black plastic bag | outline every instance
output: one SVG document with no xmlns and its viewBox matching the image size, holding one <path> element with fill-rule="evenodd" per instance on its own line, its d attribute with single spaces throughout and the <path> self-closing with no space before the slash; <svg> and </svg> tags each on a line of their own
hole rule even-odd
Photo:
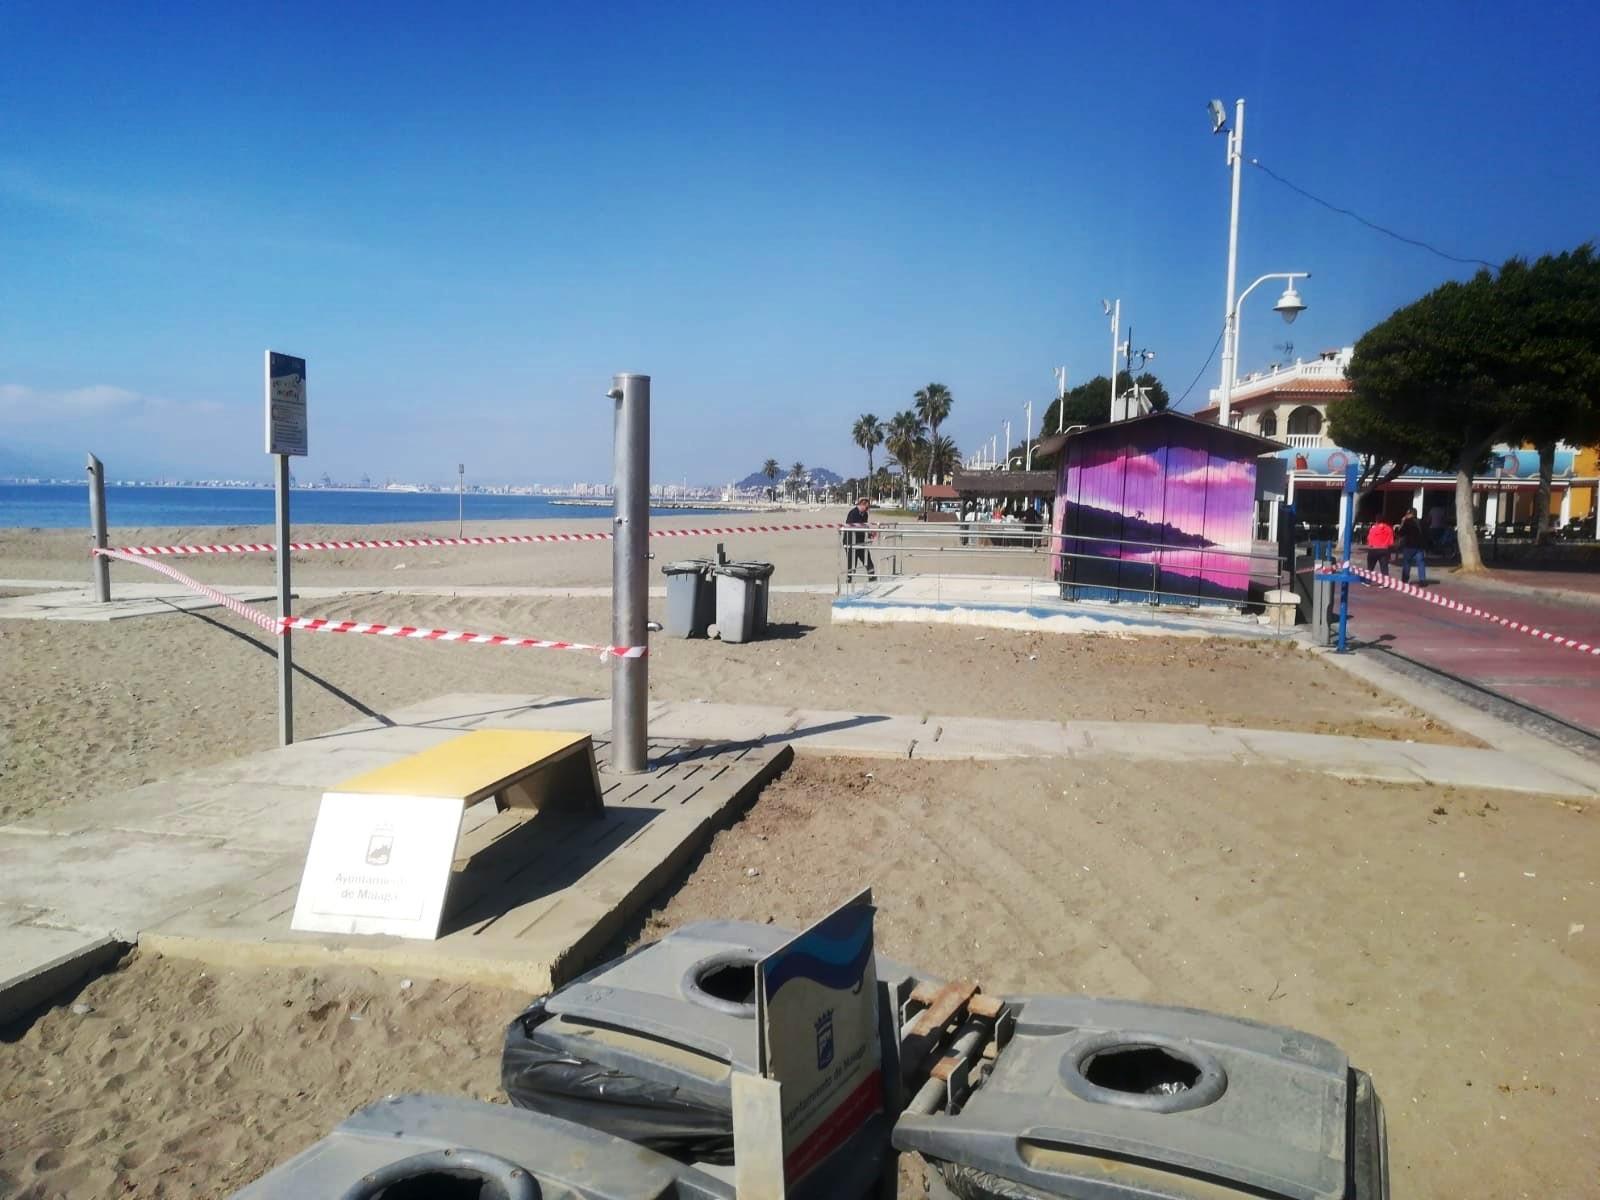
<svg viewBox="0 0 1600 1200">
<path fill-rule="evenodd" d="M 541 1039 L 539 1029 L 548 1016 L 542 1001 L 537 1001 L 507 1026 L 502 1057 L 502 1086 L 512 1104 L 585 1125 L 685 1161 L 731 1164 L 733 1160 L 732 1111 L 688 1098 L 672 1085 L 655 1082 L 574 1056 L 567 1047 Z"/>
</svg>

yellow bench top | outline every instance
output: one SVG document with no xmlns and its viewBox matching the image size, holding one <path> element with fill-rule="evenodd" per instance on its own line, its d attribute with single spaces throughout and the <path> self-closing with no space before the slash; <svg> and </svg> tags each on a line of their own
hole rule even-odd
<svg viewBox="0 0 1600 1200">
<path fill-rule="evenodd" d="M 330 791 L 437 797 L 470 800 L 497 790 L 500 786 L 525 775 L 544 762 L 591 741 L 588 733 L 491 729 L 472 731 L 388 765 L 349 779 Z"/>
</svg>

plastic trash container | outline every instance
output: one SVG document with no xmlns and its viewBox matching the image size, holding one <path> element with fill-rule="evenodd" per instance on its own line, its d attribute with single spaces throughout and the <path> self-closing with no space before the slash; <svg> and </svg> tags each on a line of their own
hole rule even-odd
<svg viewBox="0 0 1600 1200">
<path fill-rule="evenodd" d="M 232 1200 L 366 1200 L 377 1197 L 505 1196 L 507 1200 L 657 1200 L 668 1195 L 686 1200 L 735 1200 L 733 1182 L 594 1130 L 525 1110 L 442 1095 L 407 1095 L 387 1098 L 357 1111 L 329 1135 L 237 1193 Z"/>
<path fill-rule="evenodd" d="M 705 637 L 710 626 L 716 620 L 716 600 L 709 573 L 713 565 L 710 560 L 696 559 L 673 562 L 663 566 L 662 571 L 667 578 L 667 607 L 664 631 L 668 636 L 683 638 Z"/>
<path fill-rule="evenodd" d="M 731 1084 L 734 1073 L 756 1074 L 759 1038 L 754 1005 L 755 963 L 790 940 L 795 933 L 767 925 L 733 921 L 709 921 L 688 925 L 584 976 L 536 1002 L 507 1027 L 502 1063 L 502 1086 L 513 1103 L 590 1126 L 687 1161 L 730 1164 L 733 1150 Z M 790 1195 L 855 1197 L 871 1188 L 888 1153 L 889 1115 L 866 1124 Z M 917 977 L 909 968 L 878 956 L 877 978 L 894 986 Z"/>
<path fill-rule="evenodd" d="M 962 1200 L 984 1197 L 1092 1197 L 1096 1200 L 1144 1200 L 1149 1197 L 1281 1197 L 1285 1200 L 1388 1200 L 1385 1118 L 1370 1079 L 1330 1042 L 1293 1030 L 1189 1010 L 1094 998 L 1043 996 L 1006 1000 L 1017 1011 L 1014 1034 L 956 1114 L 904 1114 L 895 1125 L 894 1145 L 930 1159 Z"/>
<path fill-rule="evenodd" d="M 730 562 L 712 567 L 716 582 L 716 623 L 721 640 L 738 644 L 764 636 L 767 628 L 768 596 L 774 564 L 759 562 Z"/>
</svg>

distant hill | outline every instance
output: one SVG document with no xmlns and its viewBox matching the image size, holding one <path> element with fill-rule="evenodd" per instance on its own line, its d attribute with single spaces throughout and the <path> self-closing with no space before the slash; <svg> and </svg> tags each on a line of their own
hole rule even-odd
<svg viewBox="0 0 1600 1200">
<path fill-rule="evenodd" d="M 783 487 L 787 478 L 786 467 L 775 481 L 769 481 L 765 475 L 758 471 L 752 473 L 733 485 L 740 490 L 759 490 L 772 486 Z M 814 486 L 832 486 L 843 482 L 842 476 L 826 468 L 808 468 L 807 472 Z"/>
<path fill-rule="evenodd" d="M 83 475 L 83 458 L 55 452 L 34 452 L 0 447 L 0 478 L 72 478 Z"/>
</svg>

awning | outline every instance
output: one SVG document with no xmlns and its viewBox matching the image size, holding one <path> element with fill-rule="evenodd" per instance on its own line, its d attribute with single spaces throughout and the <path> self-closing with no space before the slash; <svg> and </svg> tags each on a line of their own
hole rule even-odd
<svg viewBox="0 0 1600 1200">
<path fill-rule="evenodd" d="M 1024 495 L 1055 495 L 1056 475 L 1051 471 L 969 471 L 957 470 L 953 477 L 953 490 L 962 498 L 994 497 Z"/>
</svg>

